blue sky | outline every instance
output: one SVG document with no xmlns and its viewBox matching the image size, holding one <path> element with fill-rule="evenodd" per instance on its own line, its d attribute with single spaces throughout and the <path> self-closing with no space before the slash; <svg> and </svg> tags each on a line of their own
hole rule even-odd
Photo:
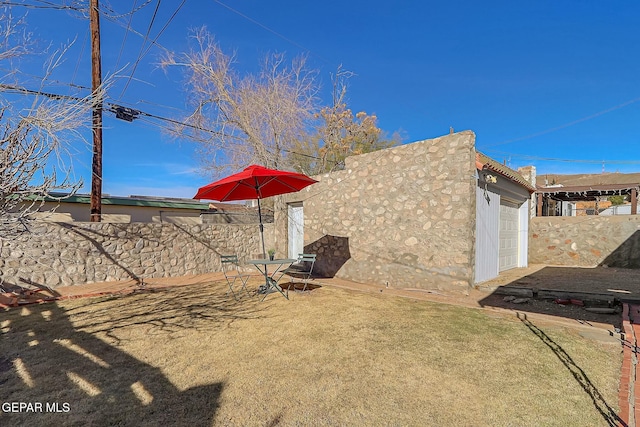
<svg viewBox="0 0 640 427">
<path fill-rule="evenodd" d="M 629 1 L 563 1 L 553 0 L 494 1 L 320 1 L 196 0 L 178 1 L 136 1 L 142 8 L 134 14 L 127 32 L 132 2 L 100 2 L 112 11 L 101 18 L 103 74 L 119 76 L 109 92 L 109 101 L 175 120 L 184 113 L 186 104 L 179 73 L 162 71 L 156 66 L 163 49 L 179 51 L 186 47 L 189 29 L 205 25 L 226 51 L 236 50 L 238 71 L 254 72 L 267 52 L 286 52 L 288 59 L 307 53 L 310 67 L 318 69 L 326 104 L 331 74 L 340 65 L 356 74 L 349 82 L 349 104 L 353 110 L 377 114 L 379 126 L 389 132 L 402 131 L 406 143 L 448 134 L 450 128 L 475 131 L 478 150 L 515 168 L 533 163 L 540 173 L 601 173 L 604 164 L 605 172 L 640 172 L 640 3 Z M 103 192 L 114 195 L 152 195 L 190 198 L 212 178 L 199 174 L 194 142 L 170 140 L 160 129 L 165 122 L 145 119 L 125 122 L 106 112 L 104 133 Z M 56 47 L 77 38 L 66 62 L 54 76 L 61 84 L 46 89 L 64 91 L 66 82 L 90 87 L 89 21 L 73 12 L 48 9 L 28 8 L 29 30 L 44 43 Z M 83 192 L 89 192 L 91 155 L 86 149 L 76 157 L 76 171 L 85 181 Z M 37 61 L 23 65 L 37 75 Z M 133 78 L 127 79 L 137 61 Z M 154 38 L 161 47 L 149 44 Z"/>
</svg>

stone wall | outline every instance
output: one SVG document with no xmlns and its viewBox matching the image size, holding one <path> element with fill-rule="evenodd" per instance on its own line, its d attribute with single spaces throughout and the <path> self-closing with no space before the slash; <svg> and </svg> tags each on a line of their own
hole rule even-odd
<svg viewBox="0 0 640 427">
<path fill-rule="evenodd" d="M 475 213 L 475 165 L 474 134 L 468 131 L 347 158 L 345 170 L 315 177 L 319 182 L 284 198 L 283 203 L 303 202 L 305 252 L 318 253 L 316 272 L 361 282 L 383 285 L 429 289 L 463 289 L 473 284 Z M 287 224 L 286 205 L 276 204 L 276 238 L 279 250 L 286 248 Z"/>
<path fill-rule="evenodd" d="M 72 285 L 102 281 L 180 276 L 221 271 L 220 254 L 237 254 L 242 261 L 262 253 L 258 225 L 187 225 L 147 223 L 114 224 L 108 223 L 65 223 L 39 222 L 32 225 L 30 232 L 14 240 L 0 241 L 0 279 L 6 283 L 22 285 L 25 281 L 52 287 Z M 266 244 L 271 245 L 274 226 L 268 223 L 265 227 Z"/>
<path fill-rule="evenodd" d="M 259 224 L 259 216 L 257 210 L 245 210 L 227 211 L 220 209 L 220 210 L 209 212 L 204 212 L 200 214 L 201 223 L 206 224 Z M 262 213 L 262 219 L 263 223 L 273 223 L 273 213 L 269 211 Z"/>
<path fill-rule="evenodd" d="M 640 215 L 619 215 L 617 216 L 557 217 L 536 217 L 531 219 L 529 231 L 529 263 L 555 265 L 591 267 L 605 265 L 611 267 L 634 268 L 640 268 Z"/>
</svg>

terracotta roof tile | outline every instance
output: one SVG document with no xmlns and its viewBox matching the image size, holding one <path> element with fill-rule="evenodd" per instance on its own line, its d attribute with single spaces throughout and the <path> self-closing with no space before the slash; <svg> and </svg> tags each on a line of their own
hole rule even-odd
<svg viewBox="0 0 640 427">
<path fill-rule="evenodd" d="M 537 189 L 530 183 L 518 172 L 494 160 L 480 152 L 476 152 L 476 166 L 479 170 L 486 169 L 490 170 L 510 179 L 515 182 L 524 187 L 531 193 Z"/>
</svg>

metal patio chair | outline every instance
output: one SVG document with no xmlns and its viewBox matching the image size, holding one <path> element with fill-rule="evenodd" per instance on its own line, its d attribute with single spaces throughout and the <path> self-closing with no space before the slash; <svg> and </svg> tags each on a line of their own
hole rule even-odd
<svg viewBox="0 0 640 427">
<path fill-rule="evenodd" d="M 239 263 L 237 255 L 221 255 L 222 268 L 224 275 L 234 299 L 239 300 L 234 287 L 239 280 L 241 286 L 240 292 L 244 289 L 248 295 L 251 295 L 249 291 L 246 287 L 248 280 L 251 275 L 247 273 L 243 273 L 240 269 Z"/>
<path fill-rule="evenodd" d="M 298 255 L 297 261 L 282 272 L 292 278 L 290 283 L 294 283 L 294 278 L 299 280 L 303 285 L 302 291 L 307 290 L 309 281 L 310 281 L 316 259 L 316 254 L 307 254 L 303 253 Z"/>
</svg>

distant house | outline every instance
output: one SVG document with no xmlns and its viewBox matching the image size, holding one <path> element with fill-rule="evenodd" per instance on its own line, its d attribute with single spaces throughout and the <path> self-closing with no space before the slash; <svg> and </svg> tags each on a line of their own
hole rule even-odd
<svg viewBox="0 0 640 427">
<path fill-rule="evenodd" d="M 599 213 L 599 215 L 630 215 L 631 213 L 631 204 L 629 203 L 630 204 L 614 205 L 610 206 Z"/>
<path fill-rule="evenodd" d="M 536 192 L 536 205 L 537 216 L 572 216 L 599 215 L 611 206 L 608 197 L 621 195 L 626 196 L 630 203 L 629 214 L 637 214 L 637 197 L 640 190 L 640 173 L 623 174 L 619 173 L 602 173 L 604 174 L 554 175 L 541 175 L 541 180 L 544 184 L 537 187 Z"/>
</svg>

